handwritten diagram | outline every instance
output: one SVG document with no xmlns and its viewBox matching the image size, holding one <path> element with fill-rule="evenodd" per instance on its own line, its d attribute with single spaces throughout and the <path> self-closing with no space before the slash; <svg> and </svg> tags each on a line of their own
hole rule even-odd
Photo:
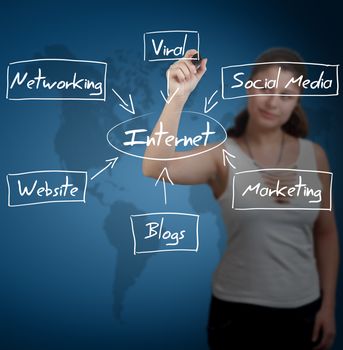
<svg viewBox="0 0 343 350">
<path fill-rule="evenodd" d="M 280 66 L 277 76 L 271 80 L 249 80 L 247 70 L 258 64 L 244 64 L 221 67 L 221 94 L 216 90 L 204 97 L 204 102 L 199 111 L 182 111 L 182 118 L 196 118 L 199 122 L 185 134 L 177 136 L 169 134 L 161 121 L 154 135 L 147 127 L 146 119 L 155 119 L 159 114 L 155 111 L 147 111 L 141 115 L 136 115 L 135 97 L 132 93 L 124 97 L 119 89 L 107 85 L 108 62 L 54 58 L 42 58 L 8 63 L 6 98 L 13 103 L 30 100 L 37 101 L 67 100 L 72 101 L 90 101 L 118 103 L 121 108 L 130 114 L 130 118 L 114 125 L 108 131 L 106 137 L 109 147 L 116 152 L 113 157 L 104 161 L 106 165 L 93 174 L 83 170 L 39 170 L 25 169 L 20 173 L 9 172 L 6 177 L 8 192 L 8 207 L 14 207 L 53 203 L 86 203 L 88 182 L 92 181 L 105 171 L 120 165 L 119 157 L 126 156 L 144 159 L 143 148 L 150 145 L 158 146 L 163 143 L 167 147 L 178 147 L 182 150 L 195 149 L 214 144 L 211 148 L 181 158 L 187 158 L 200 155 L 224 144 L 227 139 L 226 129 L 216 119 L 209 115 L 218 104 L 220 94 L 223 101 L 246 97 L 246 91 L 253 87 L 261 91 L 260 95 L 271 95 L 270 89 L 279 85 Z M 179 251 L 197 252 L 199 248 L 200 216 L 194 213 L 169 212 L 165 211 L 142 214 L 132 213 L 129 218 L 132 232 L 133 254 Z M 250 176 L 248 182 L 244 175 L 253 171 L 236 171 L 239 160 L 224 147 L 222 153 L 223 164 L 236 172 L 232 182 L 235 192 L 231 208 L 238 210 L 258 210 L 271 208 L 263 206 L 263 197 L 284 196 L 285 190 L 289 196 L 300 196 L 309 197 L 309 207 L 284 207 L 283 210 L 311 210 L 311 204 L 321 202 L 321 189 L 309 187 L 308 171 L 300 169 L 282 169 L 297 172 L 298 182 L 294 187 L 286 188 L 280 187 L 280 180 L 276 178 L 277 189 L 263 188 L 258 178 L 252 184 Z M 189 60 L 200 61 L 200 34 L 196 30 L 166 30 L 143 33 L 143 60 L 152 63 L 160 61 L 174 61 L 182 59 L 188 49 L 195 48 L 198 53 Z M 312 78 L 290 78 L 286 85 L 295 84 L 303 90 L 302 96 L 335 96 L 339 95 L 338 65 L 315 63 L 304 63 L 312 72 Z M 166 183 L 174 184 L 165 166 L 155 184 L 163 183 L 164 208 L 168 206 Z M 167 76 L 167 90 L 159 92 L 166 104 L 170 104 L 177 92 L 169 94 L 169 76 Z M 254 197 L 260 205 L 252 207 L 243 201 L 252 202 L 250 197 Z M 147 159 L 168 161 L 181 159 L 177 158 L 149 158 Z M 274 62 L 275 64 L 298 64 L 294 62 Z M 277 171 L 281 169 L 261 169 L 261 171 Z M 327 173 L 331 183 L 333 174 Z M 331 210 L 331 206 L 322 210 Z"/>
</svg>

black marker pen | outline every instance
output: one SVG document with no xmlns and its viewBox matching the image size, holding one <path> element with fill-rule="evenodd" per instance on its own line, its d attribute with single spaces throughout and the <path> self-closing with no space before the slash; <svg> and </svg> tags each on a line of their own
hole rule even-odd
<svg viewBox="0 0 343 350">
<path fill-rule="evenodd" d="M 202 58 L 200 55 L 200 53 L 198 53 L 194 54 L 191 58 L 192 58 L 191 62 L 196 66 L 196 69 L 199 69 L 201 64 Z"/>
</svg>

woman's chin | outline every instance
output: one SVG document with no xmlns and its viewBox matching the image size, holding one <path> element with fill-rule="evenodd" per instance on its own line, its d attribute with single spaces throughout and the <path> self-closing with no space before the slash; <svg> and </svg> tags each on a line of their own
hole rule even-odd
<svg viewBox="0 0 343 350">
<path fill-rule="evenodd" d="M 279 128 L 282 126 L 278 123 L 280 122 L 276 119 L 266 118 L 259 118 L 259 119 L 256 124 L 257 127 L 264 129 L 272 130 L 273 129 Z"/>
</svg>

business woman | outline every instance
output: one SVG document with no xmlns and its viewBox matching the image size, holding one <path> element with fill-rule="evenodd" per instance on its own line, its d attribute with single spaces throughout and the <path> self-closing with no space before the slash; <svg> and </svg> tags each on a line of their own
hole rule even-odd
<svg viewBox="0 0 343 350">
<path fill-rule="evenodd" d="M 323 173 L 315 173 L 312 177 L 312 183 L 320 189 L 321 199 L 312 210 L 285 210 L 295 202 L 302 207 L 304 198 L 295 200 L 291 195 L 275 195 L 263 199 L 268 207 L 282 210 L 259 210 L 241 211 L 232 209 L 233 179 L 235 172 L 243 170 L 259 170 L 261 183 L 275 189 L 276 183 L 291 186 L 295 181 L 295 171 L 272 173 L 262 170 L 267 168 L 302 169 L 329 172 L 329 166 L 324 149 L 304 138 L 307 134 L 307 122 L 305 113 L 300 104 L 300 95 L 303 89 L 297 84 L 286 84 L 293 78 L 306 77 L 304 64 L 281 64 L 275 62 L 302 62 L 301 57 L 294 51 L 284 48 L 274 48 L 266 51 L 257 59 L 256 63 L 270 62 L 266 64 L 255 65 L 250 78 L 254 83 L 247 91 L 247 106 L 236 118 L 234 126 L 227 131 L 229 136 L 225 144 L 209 144 L 181 152 L 163 142 L 158 146 L 151 144 L 146 148 L 143 169 L 144 176 L 158 178 L 163 168 L 167 167 L 171 180 L 177 184 L 208 184 L 221 207 L 223 218 L 228 230 L 228 246 L 214 274 L 208 324 L 208 341 L 210 349 L 249 349 L 258 348 L 278 350 L 283 349 L 311 349 L 322 350 L 331 348 L 335 335 L 335 298 L 339 258 L 338 237 L 333 210 L 324 212 L 320 207 L 328 208 L 330 203 L 330 177 Z M 189 50 L 184 58 L 171 65 L 167 73 L 169 81 L 169 95 L 172 99 L 166 103 L 153 132 L 157 131 L 161 122 L 168 134 L 176 137 L 183 108 L 189 96 L 206 72 L 207 59 L 203 59 L 198 70 L 189 59 L 195 54 L 196 50 Z M 223 148 L 236 156 L 234 169 L 223 165 Z M 258 83 L 274 79 L 278 76 L 279 82 L 277 86 L 262 87 Z M 146 158 L 173 158 L 173 160 L 154 160 Z M 197 153 L 195 157 L 185 157 Z"/>
</svg>

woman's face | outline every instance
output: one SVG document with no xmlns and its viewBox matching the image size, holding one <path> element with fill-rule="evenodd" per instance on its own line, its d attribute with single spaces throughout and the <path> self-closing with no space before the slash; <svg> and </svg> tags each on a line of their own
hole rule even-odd
<svg viewBox="0 0 343 350">
<path fill-rule="evenodd" d="M 290 84 L 286 89 L 285 86 L 294 75 L 293 72 L 281 69 L 278 87 L 269 88 L 262 89 L 252 88 L 247 91 L 248 95 L 261 94 L 279 94 L 282 96 L 250 96 L 248 99 L 249 122 L 252 122 L 255 126 L 270 129 L 279 128 L 288 121 L 299 100 L 299 96 L 286 96 L 289 94 L 300 94 L 300 87 L 294 84 Z M 257 72 L 254 76 L 252 80 L 260 79 L 262 81 L 259 85 L 267 79 L 268 81 L 277 79 L 279 67 L 277 66 L 270 66 Z"/>
</svg>

